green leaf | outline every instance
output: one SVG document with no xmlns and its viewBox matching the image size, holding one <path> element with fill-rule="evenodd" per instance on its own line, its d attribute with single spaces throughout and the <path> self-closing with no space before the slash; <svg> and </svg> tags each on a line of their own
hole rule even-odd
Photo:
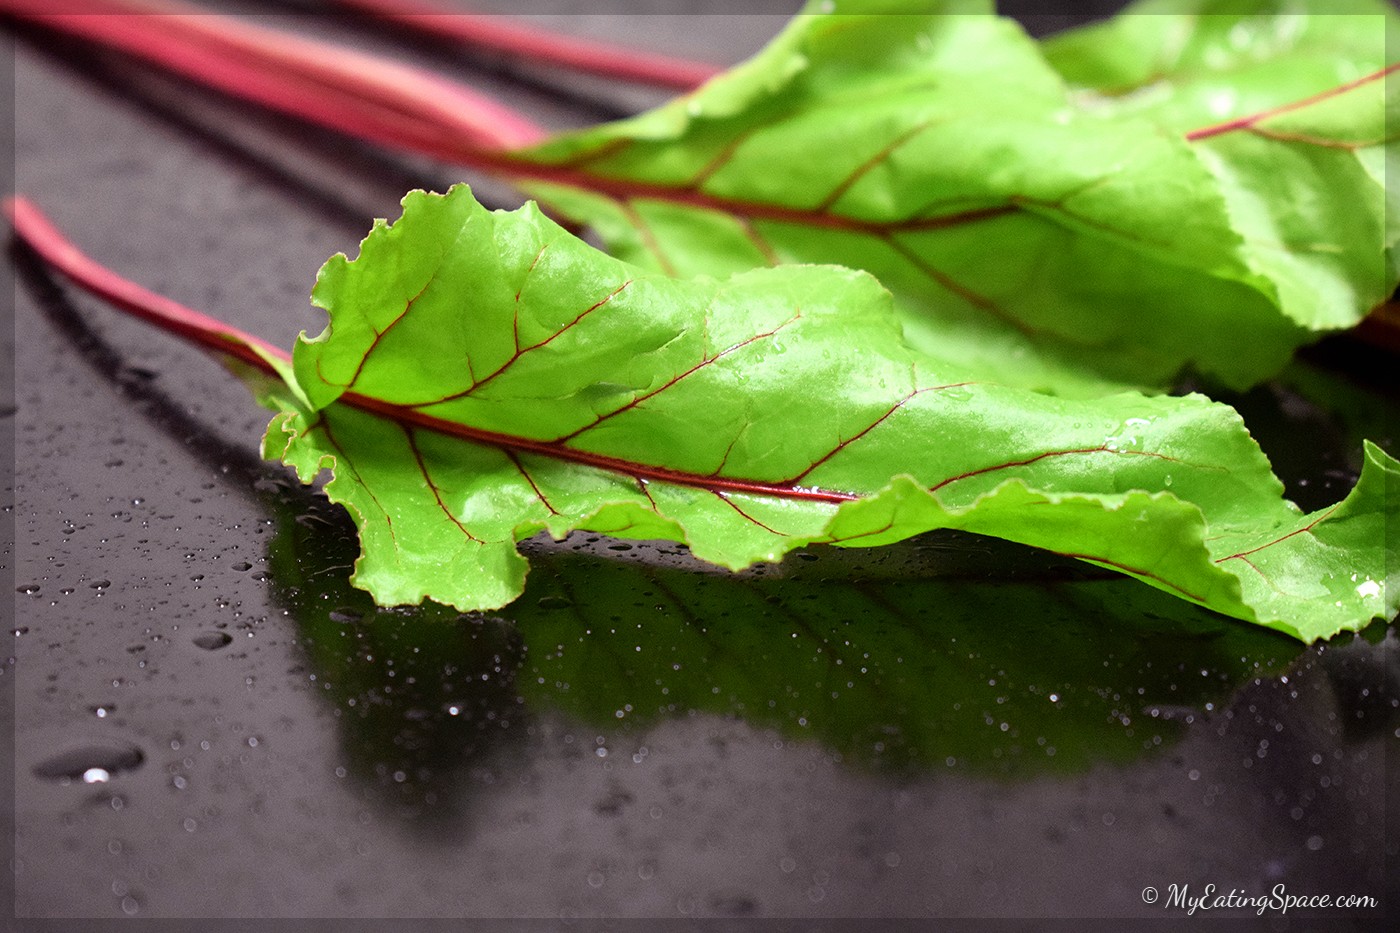
<svg viewBox="0 0 1400 933">
<path fill-rule="evenodd" d="M 1126 386 L 1161 388 L 1190 365 L 1232 387 L 1245 387 L 1279 370 L 1296 347 L 1322 332 L 1353 325 L 1397 283 L 1394 219 L 1386 226 L 1385 165 L 1396 156 L 1385 122 L 1394 105 L 1390 82 L 1375 78 L 1397 18 L 1382 2 L 1354 2 L 1367 15 L 1327 16 L 1311 11 L 1318 3 L 1251 2 L 1248 16 L 1220 3 L 1162 3 L 1039 47 L 1011 21 L 978 13 L 985 5 L 927 1 L 888 16 L 874 3 L 842 3 L 832 15 L 803 14 L 760 55 L 691 94 L 640 117 L 559 137 L 513 156 L 504 170 L 519 172 L 530 193 L 599 231 L 612 253 L 636 264 L 684 277 L 790 263 L 834 263 L 868 270 L 894 293 L 910 342 L 936 362 L 967 366 L 986 378 L 1064 395 L 1095 395 Z M 1270 107 L 1282 110 L 1230 131 L 1217 125 Z M 1313 103 L 1299 101 L 1359 81 Z"/>
<path fill-rule="evenodd" d="M 1258 276 L 1276 287 L 1280 310 L 1312 331 L 1344 329 L 1389 295 L 1396 283 L 1396 242 L 1400 235 L 1400 197 L 1385 185 L 1386 170 L 1397 168 L 1400 107 L 1394 76 L 1376 71 L 1387 60 L 1386 47 L 1400 49 L 1400 20 L 1389 6 L 1327 0 L 1155 0 L 1134 6 L 1114 21 L 1054 38 L 1046 46 L 1047 59 L 1076 87 L 1080 105 L 1111 120 L 1137 115 L 1192 138 L 1195 151 L 1213 175 L 1244 242 L 1241 253 Z"/>
<path fill-rule="evenodd" d="M 1198 396 L 1063 399 L 985 381 L 965 370 L 932 361 L 905 345 L 890 296 L 869 274 L 839 268 L 792 266 L 717 279 L 676 280 L 600 254 L 527 205 L 516 213 L 487 212 L 460 186 L 446 196 L 410 193 L 400 222 L 375 226 L 354 262 L 335 256 L 322 270 L 312 299 L 331 314 L 325 333 L 299 341 L 293 357 L 295 391 L 269 397 L 281 411 L 268 430 L 264 454 L 292 465 L 305 482 L 330 469 L 326 493 L 354 515 L 364 545 L 354 580 L 386 605 L 433 599 L 465 610 L 499 607 L 520 594 L 527 566 L 515 543 L 542 530 L 558 538 L 575 529 L 684 542 L 702 560 L 734 569 L 773 559 L 810 542 L 871 547 L 937 528 L 957 528 L 1037 546 L 1117 570 L 1193 602 L 1312 641 L 1394 612 L 1396 590 L 1384 573 L 1394 562 L 1394 461 L 1373 449 L 1358 489 L 1331 511 L 1306 516 L 1282 498 L 1281 485 L 1233 410 Z"/>
</svg>

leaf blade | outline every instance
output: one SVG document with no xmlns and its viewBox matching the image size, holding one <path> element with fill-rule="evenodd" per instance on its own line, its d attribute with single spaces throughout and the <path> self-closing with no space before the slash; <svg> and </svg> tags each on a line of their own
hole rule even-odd
<svg viewBox="0 0 1400 933">
<path fill-rule="evenodd" d="M 1251 18 L 1228 18 L 1206 3 L 1170 3 L 1168 13 L 1129 12 L 1108 27 L 1075 33 L 1041 50 L 1008 22 L 985 16 L 953 14 L 932 1 L 909 16 L 864 15 L 864 4 L 844 4 L 834 15 L 801 17 L 758 58 L 686 98 L 639 118 L 562 137 L 515 156 L 533 167 L 524 184 L 534 195 L 596 228 L 617 256 L 679 276 L 720 275 L 777 263 L 839 263 L 869 270 L 895 293 L 912 342 L 935 360 L 965 361 L 990 378 L 1061 394 L 1092 395 L 1128 386 L 1161 388 L 1189 364 L 1233 387 L 1245 387 L 1278 370 L 1300 343 L 1358 321 L 1395 283 L 1394 230 L 1386 226 L 1387 196 L 1374 163 L 1395 148 L 1384 135 L 1366 135 L 1382 111 L 1368 102 L 1320 135 L 1330 144 L 1365 140 L 1355 157 L 1339 149 L 1300 159 L 1280 142 L 1239 152 L 1231 134 L 1189 141 L 1205 105 L 1229 90 L 1233 106 L 1277 107 L 1385 65 L 1383 36 L 1394 30 L 1395 15 L 1363 2 L 1364 16 L 1287 15 L 1283 5 L 1261 0 Z M 1225 50 L 1256 68 L 1234 82 L 1218 73 L 1167 95 L 1169 106 L 1105 95 L 1087 82 L 1116 80 L 1126 64 L 1108 55 L 1127 36 L 1138 60 L 1182 42 L 1191 47 L 1170 64 L 1190 78 L 1243 21 L 1247 48 Z M 1296 61 L 1306 64 L 1304 79 L 1270 84 L 1267 76 Z M 1333 231 L 1342 251 L 1319 251 L 1315 231 Z M 1349 206 L 1345 219 L 1334 208 L 1297 211 L 1297 203 Z M 1300 203 L 1294 194 L 1309 187 L 1329 193 Z"/>
<path fill-rule="evenodd" d="M 316 295 L 332 316 L 324 334 L 299 341 L 293 360 L 299 389 L 318 409 L 286 400 L 269 436 L 268 454 L 294 465 L 305 482 L 329 465 L 337 475 L 326 488 L 369 532 L 356 581 L 389 601 L 439 600 L 464 608 L 495 608 L 518 595 L 525 570 L 514 543 L 544 529 L 558 538 L 573 530 L 683 541 L 701 558 L 733 569 L 769 560 L 810 542 L 874 545 L 943 526 L 991 534 L 1093 561 L 1212 608 L 1310 638 L 1361 625 L 1394 598 L 1347 603 L 1295 625 L 1299 612 L 1267 594 L 1245 597 L 1241 580 L 1254 570 L 1211 549 L 1288 531 L 1301 520 L 1234 411 L 1204 399 L 1123 395 L 1091 400 L 1061 399 L 939 371 L 905 345 L 888 294 L 866 275 L 842 269 L 791 267 L 747 273 L 726 281 L 680 281 L 629 267 L 582 244 L 535 210 L 488 213 L 463 186 L 444 196 L 411 193 L 400 222 L 373 230 L 357 261 L 336 260 Z M 412 378 L 425 351 L 454 361 L 469 377 L 484 370 L 466 363 L 482 336 L 499 356 L 482 393 L 412 404 Z M 1370 479 L 1347 501 L 1369 524 L 1394 511 Z M 450 243 L 461 254 L 429 269 L 393 260 L 429 241 Z M 1369 568 L 1393 547 L 1353 534 L 1340 548 Z M 402 296 L 420 294 L 425 276 L 453 300 L 401 309 Z M 1303 578 L 1315 570 L 1306 554 L 1280 571 Z M 398 343 L 360 322 L 395 320 Z M 354 394 L 325 373 L 357 373 Z M 1373 469 L 1388 477 L 1394 463 L 1377 450 Z M 377 309 L 359 305 L 387 294 Z"/>
</svg>

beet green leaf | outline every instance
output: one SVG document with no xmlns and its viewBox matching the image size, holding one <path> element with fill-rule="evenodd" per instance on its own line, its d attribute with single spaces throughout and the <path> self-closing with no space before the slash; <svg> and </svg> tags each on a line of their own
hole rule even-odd
<svg viewBox="0 0 1400 933">
<path fill-rule="evenodd" d="M 530 193 L 599 231 L 613 254 L 647 268 L 686 277 L 791 263 L 834 263 L 871 271 L 893 293 L 910 342 L 936 364 L 965 365 L 986 378 L 1062 395 L 1094 395 L 1129 386 L 1159 389 L 1190 366 L 1234 388 L 1252 384 L 1278 370 L 1297 346 L 1326 331 L 1349 327 L 1390 293 L 1396 281 L 1396 209 L 1387 221 L 1383 168 L 1397 153 L 1387 122 L 1396 108 L 1385 43 L 1396 31 L 1396 14 L 1379 0 L 1353 0 L 1339 16 L 1331 0 L 1172 0 L 1133 7 L 1112 22 L 1038 45 L 1010 20 L 990 16 L 990 4 L 961 0 L 890 4 L 843 0 L 829 13 L 802 14 L 759 55 L 694 92 L 646 115 L 556 138 L 511 156 Z"/>
<path fill-rule="evenodd" d="M 1395 612 L 1396 587 L 1385 579 L 1395 562 L 1399 464 L 1372 447 L 1358 487 L 1340 504 L 1310 516 L 1293 507 L 1234 410 L 1199 396 L 1065 399 L 1002 384 L 908 348 L 890 294 L 868 273 L 833 267 L 791 266 L 683 281 L 599 253 L 529 206 L 515 212 L 489 212 L 460 186 L 445 196 L 411 192 L 397 224 L 377 224 L 354 261 L 334 256 L 321 271 L 312 299 L 331 316 L 321 336 L 299 339 L 283 390 L 266 391 L 263 399 L 279 409 L 265 440 L 265 455 L 292 465 L 306 483 L 329 469 L 326 494 L 349 509 L 362 535 L 355 581 L 384 605 L 434 599 L 466 610 L 498 607 L 520 595 L 527 567 L 515 543 L 542 530 L 558 538 L 577 528 L 623 537 L 683 541 L 698 558 L 732 569 L 775 559 L 810 542 L 871 547 L 937 528 L 955 528 L 1022 542 L 1114 569 L 1193 602 L 1312 641 Z"/>
</svg>

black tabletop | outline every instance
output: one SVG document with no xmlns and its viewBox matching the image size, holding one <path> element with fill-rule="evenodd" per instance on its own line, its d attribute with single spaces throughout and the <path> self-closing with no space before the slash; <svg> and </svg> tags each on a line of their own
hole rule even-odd
<svg viewBox="0 0 1400 933">
<path fill-rule="evenodd" d="M 15 397 L 5 414 L 15 442 L 14 652 L 3 674 L 14 718 L 15 911 L 26 929 L 80 929 L 73 917 L 152 925 L 162 918 L 543 918 L 656 918 L 805 919 L 772 929 L 807 929 L 820 918 L 1184 918 L 1171 892 L 1374 896 L 1376 910 L 1213 910 L 1262 929 L 1362 928 L 1396 900 L 1397 794 L 1384 760 L 1399 734 L 1397 637 L 1383 626 L 1312 647 L 1195 609 L 1135 583 L 985 540 L 936 534 L 871 554 L 814 549 L 739 576 L 700 571 L 680 550 L 580 536 L 527 544 L 534 566 L 525 597 L 499 613 L 465 616 L 439 608 L 380 610 L 347 583 L 356 543 L 347 516 L 257 453 L 267 415 L 215 361 L 82 295 L 13 248 Z M 323 323 L 305 297 L 325 257 L 354 248 L 374 217 L 393 217 L 404 191 L 470 179 L 489 203 L 511 205 L 512 191 L 472 173 L 348 141 L 185 86 L 122 57 L 19 26 L 6 39 L 14 58 L 14 182 L 87 252 L 128 277 L 284 346 Z M 1354 382 L 1361 350 L 1334 342 L 1299 377 L 1235 398 L 1300 503 L 1334 501 L 1351 484 L 1362 431 L 1386 446 L 1394 389 Z M 318 15 L 272 16 L 270 4 L 241 5 L 269 22 L 426 63 L 501 96 L 553 128 L 594 122 L 658 102 L 658 95 L 462 55 L 403 34 Z M 782 23 L 780 15 L 634 15 L 552 22 L 723 62 L 746 56 Z M 1329 412 L 1308 386 L 1345 385 L 1347 410 Z"/>
</svg>

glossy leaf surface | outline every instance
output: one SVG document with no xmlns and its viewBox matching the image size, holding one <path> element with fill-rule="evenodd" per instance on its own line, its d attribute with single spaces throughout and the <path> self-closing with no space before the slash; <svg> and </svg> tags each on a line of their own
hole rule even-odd
<svg viewBox="0 0 1400 933">
<path fill-rule="evenodd" d="M 1386 585 L 1385 568 L 1393 565 L 1397 464 L 1373 447 L 1358 487 L 1338 506 L 1307 516 L 1282 498 L 1282 487 L 1233 410 L 1197 396 L 1063 399 L 983 381 L 966 370 L 934 364 L 905 344 L 889 294 L 869 275 L 840 268 L 787 267 L 716 279 L 679 280 L 642 270 L 595 251 L 528 206 L 514 213 L 488 212 L 461 186 L 446 196 L 412 193 L 399 223 L 375 227 L 354 262 L 335 256 L 322 271 L 313 299 L 330 312 L 331 324 L 318 338 L 299 340 L 290 376 L 297 389 L 269 397 L 282 411 L 269 429 L 264 453 L 294 466 L 305 482 L 330 468 L 326 492 L 354 515 L 364 545 L 355 580 L 385 605 L 432 599 L 466 609 L 500 607 L 521 593 L 526 567 L 515 542 L 543 530 L 559 538 L 575 529 L 686 543 L 698 558 L 733 569 L 768 560 L 811 542 L 868 547 L 938 528 L 955 528 L 1022 542 L 1118 570 L 1186 599 L 1311 640 L 1393 613 L 1395 587 Z"/>
<path fill-rule="evenodd" d="M 519 154 L 531 193 L 600 231 L 615 256 L 674 275 L 720 274 L 783 263 L 832 263 L 868 270 L 893 292 L 911 343 L 934 360 L 967 366 L 986 378 L 1065 395 L 1094 395 L 1127 386 L 1161 388 L 1189 366 L 1237 388 L 1277 372 L 1295 348 L 1322 332 L 1351 326 L 1396 286 L 1396 210 L 1387 222 L 1384 169 L 1397 151 L 1386 124 L 1396 105 L 1385 52 L 1397 18 L 1385 3 L 1353 2 L 1357 15 L 1327 15 L 1336 4 L 1186 0 L 1133 7 L 1115 21 L 1039 45 L 983 3 L 930 0 L 891 16 L 879 3 L 846 1 L 831 13 L 802 15 L 759 56 L 671 104 L 633 119 L 561 137 Z"/>
</svg>

